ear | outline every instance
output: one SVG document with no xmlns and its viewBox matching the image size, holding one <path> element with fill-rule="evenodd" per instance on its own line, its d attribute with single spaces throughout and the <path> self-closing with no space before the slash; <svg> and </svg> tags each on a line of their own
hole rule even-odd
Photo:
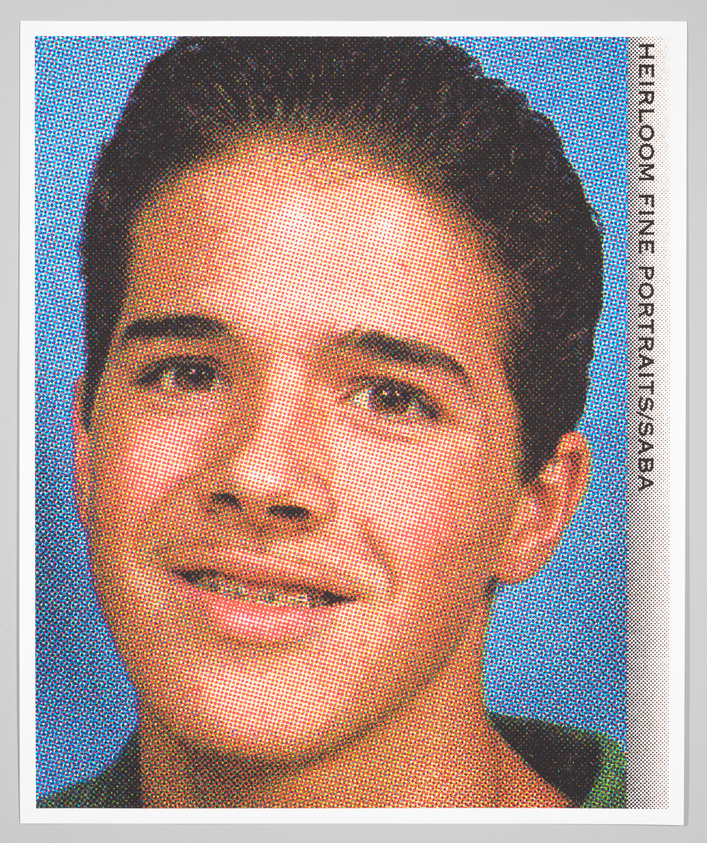
<svg viewBox="0 0 707 843">
<path fill-rule="evenodd" d="M 84 382 L 81 378 L 75 386 L 72 417 L 74 440 L 74 492 L 80 516 L 83 523 L 87 525 L 88 511 L 88 503 L 90 495 L 90 483 L 89 452 L 90 438 L 83 419 L 83 398 Z"/>
<path fill-rule="evenodd" d="M 563 435 L 551 460 L 547 462 L 536 479 L 522 487 L 520 502 L 495 572 L 496 580 L 505 583 L 518 583 L 533 576 L 539 572 L 552 555 L 583 496 L 590 476 L 591 457 L 587 442 L 581 434 L 573 432 Z"/>
</svg>

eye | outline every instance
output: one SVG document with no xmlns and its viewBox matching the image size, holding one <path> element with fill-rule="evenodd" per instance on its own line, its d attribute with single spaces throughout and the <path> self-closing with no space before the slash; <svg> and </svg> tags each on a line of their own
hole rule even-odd
<svg viewBox="0 0 707 843">
<path fill-rule="evenodd" d="M 356 406 L 369 411 L 376 415 L 397 418 L 407 421 L 415 421 L 436 420 L 441 414 L 440 409 L 420 390 L 410 385 L 400 382 L 386 379 L 367 383 L 349 393 L 350 401 Z"/>
<path fill-rule="evenodd" d="M 218 368 L 215 363 L 207 359 L 188 357 L 176 357 L 161 361 L 148 368 L 138 379 L 137 384 L 144 388 L 156 388 L 168 393 L 202 393 L 212 391 L 220 382 Z"/>
</svg>

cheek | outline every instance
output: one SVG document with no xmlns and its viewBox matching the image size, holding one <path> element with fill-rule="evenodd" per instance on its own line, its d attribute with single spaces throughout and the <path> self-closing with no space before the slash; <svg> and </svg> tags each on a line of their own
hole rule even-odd
<svg viewBox="0 0 707 843">
<path fill-rule="evenodd" d="M 338 458 L 340 490 L 337 496 L 353 518 L 364 522 L 373 539 L 394 561 L 397 576 L 408 582 L 428 579 L 443 582 L 445 588 L 479 575 L 491 561 L 509 526 L 508 514 L 512 509 L 512 485 L 501 478 L 509 471 L 500 459 L 490 460 L 488 447 L 480 438 L 472 441 L 452 441 L 425 448 L 396 442 L 370 449 L 363 443 L 340 450 Z"/>
<path fill-rule="evenodd" d="M 108 510 L 116 517 L 130 519 L 137 527 L 141 520 L 140 516 L 148 514 L 157 503 L 172 493 L 187 478 L 197 473 L 205 460 L 208 443 L 214 434 L 208 422 L 180 418 L 129 424 L 98 434 L 92 450 L 92 487 L 94 491 L 94 509 L 106 514 Z"/>
</svg>

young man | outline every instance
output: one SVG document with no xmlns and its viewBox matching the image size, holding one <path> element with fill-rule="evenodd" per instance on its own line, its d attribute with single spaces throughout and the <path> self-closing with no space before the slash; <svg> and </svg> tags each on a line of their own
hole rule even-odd
<svg viewBox="0 0 707 843">
<path fill-rule="evenodd" d="M 115 765 L 98 777 L 43 802 L 47 807 L 590 807 L 622 804 L 622 772 L 612 744 L 599 736 L 491 714 L 483 706 L 483 639 L 495 585 L 528 579 L 546 563 L 583 494 L 589 471 L 588 445 L 573 429 L 582 411 L 601 296 L 601 244 L 591 210 L 550 123 L 503 84 L 486 78 L 466 53 L 443 42 L 410 39 L 204 39 L 183 39 L 147 68 L 96 168 L 84 226 L 88 366 L 77 413 L 77 488 L 98 594 L 140 699 L 140 726 Z"/>
</svg>

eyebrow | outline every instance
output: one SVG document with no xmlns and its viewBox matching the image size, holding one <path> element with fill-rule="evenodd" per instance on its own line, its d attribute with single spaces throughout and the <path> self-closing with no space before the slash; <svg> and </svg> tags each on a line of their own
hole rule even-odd
<svg viewBox="0 0 707 843">
<path fill-rule="evenodd" d="M 378 330 L 354 329 L 336 337 L 333 344 L 336 348 L 361 352 L 374 359 L 409 367 L 441 371 L 458 379 L 467 387 L 471 385 L 471 378 L 466 368 L 454 357 L 436 345 L 415 339 L 397 337 Z M 229 328 L 223 321 L 199 315 L 188 314 L 151 318 L 141 318 L 129 324 L 122 332 L 119 339 L 120 346 L 138 340 L 165 339 L 206 339 L 229 334 Z"/>
<path fill-rule="evenodd" d="M 119 343 L 123 345 L 138 340 L 165 339 L 205 339 L 224 335 L 229 332 L 225 323 L 215 319 L 198 315 L 175 315 L 155 318 L 142 318 L 131 323 L 121 333 Z"/>
<path fill-rule="evenodd" d="M 377 330 L 366 331 L 357 329 L 340 336 L 335 342 L 337 348 L 349 349 L 361 352 L 375 359 L 404 366 L 435 370 L 450 374 L 461 381 L 465 387 L 471 386 L 471 378 L 466 368 L 455 358 L 437 346 L 433 344 L 414 339 L 396 337 Z"/>
</svg>

